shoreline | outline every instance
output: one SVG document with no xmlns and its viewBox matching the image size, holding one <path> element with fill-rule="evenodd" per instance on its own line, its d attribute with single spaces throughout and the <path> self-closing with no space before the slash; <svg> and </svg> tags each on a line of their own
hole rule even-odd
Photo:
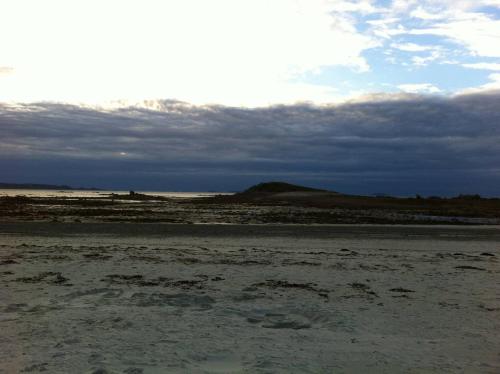
<svg viewBox="0 0 500 374">
<path fill-rule="evenodd" d="M 424 225 L 356 224 L 195 224 L 173 223 L 92 223 L 50 222 L 0 222 L 0 235 L 55 236 L 95 235 L 110 236 L 140 237 L 144 236 L 161 237 L 191 236 L 198 237 L 254 237 L 258 236 L 269 237 L 275 236 L 332 239 L 342 237 L 352 238 L 357 236 L 369 238 L 373 238 L 382 235 L 410 240 L 421 239 L 446 240 L 447 238 L 465 240 L 469 238 L 476 240 L 500 241 L 500 226 L 496 225 Z"/>
<path fill-rule="evenodd" d="M 195 224 L 222 225 L 226 224 L 265 225 L 269 224 L 288 225 L 407 225 L 412 227 L 432 225 L 451 225 L 463 227 L 481 225 L 500 225 L 500 199 L 463 198 L 443 199 L 410 199 L 376 198 L 317 192 L 287 193 L 244 193 L 237 195 L 195 197 L 187 195 L 183 198 L 178 197 L 147 195 L 131 191 L 128 195 L 92 196 L 73 198 L 65 196 L 44 196 L 30 197 L 22 196 L 0 197 L 0 221 L 7 222 L 99 223 L 134 224 Z"/>
</svg>

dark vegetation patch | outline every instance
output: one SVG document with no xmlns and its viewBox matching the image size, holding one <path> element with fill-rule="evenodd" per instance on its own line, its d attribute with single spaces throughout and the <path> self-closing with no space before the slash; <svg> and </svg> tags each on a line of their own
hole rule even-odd
<svg viewBox="0 0 500 374">
<path fill-rule="evenodd" d="M 266 260 L 239 259 L 233 258 L 215 258 L 208 260 L 203 260 L 198 258 L 190 257 L 176 257 L 175 262 L 181 263 L 187 265 L 197 264 L 218 265 L 227 265 L 244 266 L 267 265 L 271 265 L 273 262 Z"/>
<path fill-rule="evenodd" d="M 488 307 L 483 304 L 480 304 L 479 307 L 480 308 L 486 311 L 492 312 L 495 311 L 500 311 L 500 307 Z"/>
<path fill-rule="evenodd" d="M 392 292 L 409 293 L 413 293 L 416 291 L 412 290 L 399 287 L 397 288 L 393 288 L 389 290 Z"/>
<path fill-rule="evenodd" d="M 319 266 L 322 264 L 318 262 L 302 261 L 296 261 L 288 259 L 283 261 L 282 265 L 287 266 Z"/>
<path fill-rule="evenodd" d="M 299 321 L 295 321 L 291 320 L 292 321 L 283 320 L 285 321 L 277 321 L 263 324 L 262 326 L 263 328 L 278 329 L 292 329 L 296 330 L 303 329 L 307 329 L 311 327 L 312 326 L 308 323 L 304 323 Z"/>
<path fill-rule="evenodd" d="M 21 311 L 28 306 L 27 304 L 23 303 L 18 303 L 14 304 L 10 304 L 5 307 L 3 311 L 5 313 L 11 313 Z"/>
<path fill-rule="evenodd" d="M 52 284 L 64 284 L 69 280 L 63 276 L 60 272 L 44 272 L 32 277 L 23 277 L 15 279 L 16 282 L 29 283 L 37 283 L 44 282 Z"/>
<path fill-rule="evenodd" d="M 140 201 L 170 201 L 171 199 L 166 197 L 153 195 L 149 195 L 135 192 L 130 190 L 129 194 L 117 194 L 113 193 L 109 194 L 109 198 L 113 200 L 119 200 Z"/>
<path fill-rule="evenodd" d="M 125 207 L 121 207 L 120 209 L 108 208 L 109 209 L 101 208 L 84 209 L 66 210 L 65 209 L 64 214 L 68 216 L 93 217 L 96 216 L 111 216 L 115 215 L 126 216 L 135 216 L 139 214 L 151 214 L 152 212 L 146 209 L 132 209 Z"/>
<path fill-rule="evenodd" d="M 220 265 L 218 264 L 229 265 L 238 265 L 242 266 L 247 265 L 270 265 L 272 261 L 264 260 L 245 260 L 225 259 L 221 259 L 219 260 L 213 260 L 205 262 L 207 263 Z"/>
<path fill-rule="evenodd" d="M 137 211 L 137 210 L 127 215 L 119 216 L 121 215 L 116 213 L 114 217 L 107 217 L 103 219 L 106 222 L 116 222 L 139 223 L 191 223 L 181 218 L 175 218 L 158 216 L 152 217 L 145 217 L 139 216 L 145 213 L 142 211 Z"/>
<path fill-rule="evenodd" d="M 179 257 L 174 261 L 187 265 L 197 264 L 203 262 L 200 259 L 192 257 Z"/>
<path fill-rule="evenodd" d="M 0 206 L 4 206 L 8 207 L 9 206 L 22 205 L 32 203 L 34 202 L 34 200 L 25 196 L 21 195 L 17 195 L 19 196 L 4 196 L 0 197 Z"/>
<path fill-rule="evenodd" d="M 152 263 L 161 263 L 166 262 L 160 258 L 162 257 L 157 256 L 153 256 L 135 255 L 131 255 L 127 258 L 131 261 L 136 261 Z"/>
<path fill-rule="evenodd" d="M 37 259 L 41 259 L 53 261 L 66 261 L 71 259 L 69 256 L 65 255 L 56 255 L 45 254 L 37 256 Z"/>
<path fill-rule="evenodd" d="M 322 297 L 328 298 L 328 290 L 318 288 L 316 283 L 292 283 L 287 281 L 277 280 L 266 280 L 265 282 L 261 282 L 251 285 L 254 287 L 263 287 L 273 289 L 295 289 L 308 291 L 313 292 L 317 294 Z"/>
<path fill-rule="evenodd" d="M 345 249 L 341 249 L 341 253 L 336 254 L 339 256 L 357 256 L 358 254 L 358 252 L 351 250 Z"/>
<path fill-rule="evenodd" d="M 371 296 L 378 297 L 377 293 L 373 291 L 369 285 L 362 283 L 355 282 L 349 284 L 352 288 L 356 290 Z"/>
<path fill-rule="evenodd" d="M 18 262 L 12 259 L 6 259 L 1 261 L 0 260 L 0 265 L 5 265 L 18 264 Z"/>
<path fill-rule="evenodd" d="M 438 253 L 434 256 L 441 258 L 450 258 L 462 260 L 477 261 L 481 261 L 482 259 L 480 256 L 464 254 L 459 252 L 455 252 L 457 253 Z"/>
<path fill-rule="evenodd" d="M 138 274 L 134 275 L 112 274 L 107 276 L 101 280 L 110 284 L 118 284 L 131 286 L 132 285 L 141 287 L 156 286 L 160 286 L 173 288 L 188 289 L 202 289 L 204 285 L 208 278 L 200 280 L 174 280 L 170 278 L 164 277 L 159 277 L 151 279 L 145 279 L 143 275 Z"/>
<path fill-rule="evenodd" d="M 461 265 L 463 266 L 457 266 L 454 268 L 458 269 L 469 270 L 474 270 L 485 271 L 486 269 L 473 266 L 465 265 Z"/>
<path fill-rule="evenodd" d="M 47 366 L 50 365 L 46 362 L 42 363 L 39 363 L 31 365 L 26 367 L 21 370 L 22 373 L 39 372 L 43 372 L 47 371 Z"/>
<path fill-rule="evenodd" d="M 179 280 L 177 281 L 169 281 L 165 282 L 164 287 L 169 287 L 185 289 L 190 289 L 194 288 L 199 289 L 203 288 L 203 285 L 204 281 L 202 280 Z"/>
<path fill-rule="evenodd" d="M 111 284 L 137 284 L 143 281 L 143 275 L 138 274 L 134 275 L 114 274 L 110 274 L 112 275 L 108 275 L 101 281 L 105 281 Z"/>
<path fill-rule="evenodd" d="M 100 253 L 85 253 L 87 254 L 83 254 L 83 257 L 90 260 L 107 260 L 113 257 L 111 255 L 107 255 Z"/>
</svg>

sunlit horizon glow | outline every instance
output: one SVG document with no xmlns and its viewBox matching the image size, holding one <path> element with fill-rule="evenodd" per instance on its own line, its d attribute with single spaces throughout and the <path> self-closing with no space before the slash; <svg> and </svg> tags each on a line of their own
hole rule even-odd
<svg viewBox="0 0 500 374">
<path fill-rule="evenodd" d="M 462 1 L 418 1 L 272 0 L 182 0 L 177 1 L 143 0 L 5 0 L 0 5 L 0 102 L 28 102 L 51 101 L 105 106 L 155 100 L 172 99 L 200 105 L 213 104 L 255 107 L 282 103 L 311 102 L 316 104 L 340 102 L 379 92 L 397 94 L 406 92 L 413 93 L 448 95 L 500 88 L 497 71 L 500 65 L 500 3 L 492 0 Z M 458 81 L 443 80 L 443 68 L 454 72 Z"/>
</svg>

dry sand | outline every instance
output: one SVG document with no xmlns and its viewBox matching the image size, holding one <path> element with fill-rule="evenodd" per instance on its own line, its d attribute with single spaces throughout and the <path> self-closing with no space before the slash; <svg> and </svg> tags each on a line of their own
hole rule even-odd
<svg viewBox="0 0 500 374">
<path fill-rule="evenodd" d="M 496 373 L 500 372 L 500 231 L 499 227 L 320 226 L 96 224 L 18 223 L 0 225 L 0 373 L 99 373 Z"/>
</svg>

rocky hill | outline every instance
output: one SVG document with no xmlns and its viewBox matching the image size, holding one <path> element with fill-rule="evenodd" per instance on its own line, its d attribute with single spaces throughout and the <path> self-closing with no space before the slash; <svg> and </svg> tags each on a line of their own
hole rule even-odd
<svg viewBox="0 0 500 374">
<path fill-rule="evenodd" d="M 255 185 L 247 189 L 238 195 L 249 194 L 272 194 L 277 193 L 300 192 L 326 192 L 328 191 L 313 188 L 296 185 L 283 182 L 268 182 Z"/>
</svg>

